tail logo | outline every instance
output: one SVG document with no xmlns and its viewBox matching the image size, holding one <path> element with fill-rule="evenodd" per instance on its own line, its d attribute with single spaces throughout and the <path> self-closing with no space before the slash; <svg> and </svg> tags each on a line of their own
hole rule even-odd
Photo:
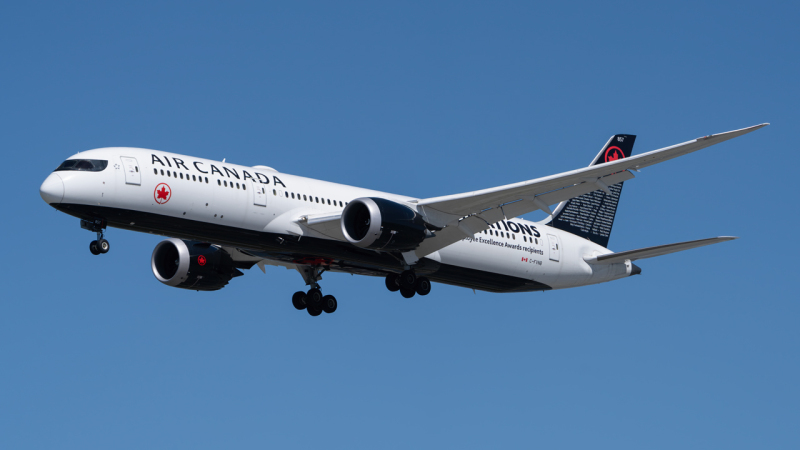
<svg viewBox="0 0 800 450">
<path fill-rule="evenodd" d="M 621 159 L 626 158 L 623 152 L 620 148 L 615 146 L 611 146 L 606 150 L 605 155 L 605 162 L 612 162 Z"/>
</svg>

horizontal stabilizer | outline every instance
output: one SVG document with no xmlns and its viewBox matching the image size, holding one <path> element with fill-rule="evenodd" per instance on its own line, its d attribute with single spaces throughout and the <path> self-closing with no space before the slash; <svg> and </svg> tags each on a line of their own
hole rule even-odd
<svg viewBox="0 0 800 450">
<path fill-rule="evenodd" d="M 721 237 L 710 238 L 656 246 L 627 251 L 607 254 L 589 258 L 585 258 L 586 262 L 592 264 L 609 264 L 622 263 L 627 260 L 631 261 L 659 256 L 713 244 L 738 239 L 737 237 L 723 236 Z"/>
</svg>

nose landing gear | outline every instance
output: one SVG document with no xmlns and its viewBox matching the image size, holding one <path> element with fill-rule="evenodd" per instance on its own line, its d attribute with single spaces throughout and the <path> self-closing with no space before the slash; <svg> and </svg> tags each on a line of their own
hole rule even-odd
<svg viewBox="0 0 800 450">
<path fill-rule="evenodd" d="M 97 233 L 97 240 L 92 241 L 89 247 L 90 251 L 93 255 L 106 254 L 110 249 L 110 244 L 104 237 L 104 230 L 106 227 L 106 221 L 102 219 L 96 219 L 92 221 L 81 220 L 80 223 L 81 228 Z"/>
<path fill-rule="evenodd" d="M 107 253 L 110 249 L 110 243 L 106 240 L 100 237 L 100 239 L 90 242 L 90 252 L 95 255 Z"/>
<path fill-rule="evenodd" d="M 410 298 L 417 294 L 424 296 L 429 294 L 431 290 L 431 281 L 425 277 L 419 277 L 411 270 L 406 270 L 399 274 L 389 273 L 386 277 L 386 286 L 389 291 L 394 292 L 399 291 L 404 298 Z"/>
</svg>

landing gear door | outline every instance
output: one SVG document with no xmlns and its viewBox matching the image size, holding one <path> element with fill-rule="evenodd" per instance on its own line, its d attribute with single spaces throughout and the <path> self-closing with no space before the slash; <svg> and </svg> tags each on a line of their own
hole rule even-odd
<svg viewBox="0 0 800 450">
<path fill-rule="evenodd" d="M 548 234 L 549 250 L 549 260 L 558 262 L 560 259 L 560 249 L 559 240 L 557 236 Z"/>
<path fill-rule="evenodd" d="M 260 183 L 254 182 L 253 185 L 254 201 L 254 205 L 266 207 L 266 196 L 267 198 L 266 190 L 266 186 Z"/>
<path fill-rule="evenodd" d="M 132 157 L 121 157 L 123 165 L 123 169 L 125 173 L 126 184 L 135 185 L 141 185 L 141 174 L 139 166 L 136 159 Z"/>
</svg>

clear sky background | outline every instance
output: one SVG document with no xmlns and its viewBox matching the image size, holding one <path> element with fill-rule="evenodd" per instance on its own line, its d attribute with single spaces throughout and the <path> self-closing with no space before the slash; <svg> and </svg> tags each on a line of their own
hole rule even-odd
<svg viewBox="0 0 800 450">
<path fill-rule="evenodd" d="M 0 144 L 2 151 L 4 282 L 0 304 L 0 449 L 173 448 L 608 448 L 615 449 L 800 448 L 800 391 L 797 199 L 800 9 L 797 2 L 383 2 L 174 3 L 161 2 L 5 2 L 0 8 Z M 432 295 L 407 300 L 385 289 L 383 279 L 326 273 L 322 288 L 340 299 L 337 313 L 314 318 L 291 307 L 290 294 L 304 288 L 300 275 L 283 269 L 251 270 L 219 292 L 201 293 L 162 286 L 151 273 L 149 258 L 160 237 L 110 229 L 111 253 L 96 258 L 87 251 L 93 235 L 40 200 L 38 186 L 59 163 L 77 151 L 106 146 L 138 146 L 251 165 L 264 164 L 283 172 L 421 197 L 444 195 L 525 180 L 586 166 L 613 133 L 637 134 L 634 154 L 762 122 L 773 125 L 748 135 L 645 170 L 625 186 L 610 245 L 616 251 L 720 235 L 741 236 L 736 241 L 640 262 L 644 275 L 601 285 L 554 292 L 502 295 L 434 284 Z"/>
</svg>

